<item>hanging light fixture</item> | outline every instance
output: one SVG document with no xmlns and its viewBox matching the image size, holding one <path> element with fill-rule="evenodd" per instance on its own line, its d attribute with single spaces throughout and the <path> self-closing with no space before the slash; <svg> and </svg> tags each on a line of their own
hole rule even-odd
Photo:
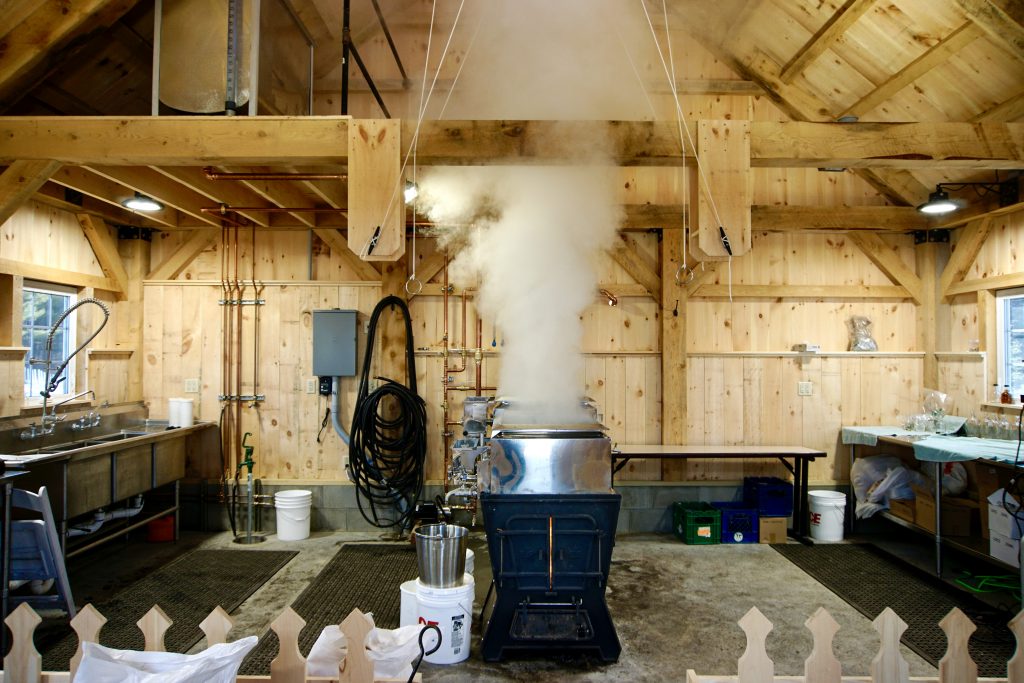
<svg viewBox="0 0 1024 683">
<path fill-rule="evenodd" d="M 938 216 L 945 215 L 957 210 L 965 205 L 964 201 L 951 199 L 945 189 L 962 190 L 969 187 L 980 197 L 990 194 L 997 194 L 1000 208 L 1019 202 L 1019 177 L 1015 176 L 1002 181 L 998 180 L 991 182 L 938 183 L 935 190 L 930 194 L 928 201 L 916 207 L 919 212 L 929 215 Z"/>
<path fill-rule="evenodd" d="M 957 203 L 950 199 L 948 194 L 943 190 L 941 184 L 936 187 L 936 190 L 929 195 L 928 201 L 917 206 L 917 210 L 922 213 L 929 215 L 944 215 L 955 211 L 960 207 Z"/>
<path fill-rule="evenodd" d="M 122 201 L 122 205 L 129 209 L 136 211 L 149 212 L 161 211 L 164 207 L 162 204 L 143 194 L 136 192 L 134 196 Z"/>
<path fill-rule="evenodd" d="M 406 181 L 403 195 L 406 204 L 410 203 L 418 197 L 418 186 L 414 183 L 410 181 Z"/>
</svg>

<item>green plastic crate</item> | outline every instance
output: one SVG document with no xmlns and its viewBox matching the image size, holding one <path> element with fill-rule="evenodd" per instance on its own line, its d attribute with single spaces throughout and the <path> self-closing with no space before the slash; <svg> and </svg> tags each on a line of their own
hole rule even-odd
<svg viewBox="0 0 1024 683">
<path fill-rule="evenodd" d="M 700 502 L 675 502 L 673 506 L 673 529 L 676 535 L 687 544 L 720 544 L 721 530 L 721 512 L 708 503 Z"/>
</svg>

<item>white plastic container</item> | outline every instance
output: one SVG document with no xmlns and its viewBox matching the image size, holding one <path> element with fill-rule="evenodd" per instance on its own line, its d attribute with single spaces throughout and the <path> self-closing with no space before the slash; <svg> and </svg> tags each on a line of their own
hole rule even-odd
<svg viewBox="0 0 1024 683">
<path fill-rule="evenodd" d="M 302 540 L 308 537 L 310 532 L 310 521 L 312 492 L 307 490 L 288 490 L 275 492 L 275 502 L 278 539 L 284 541 Z"/>
<path fill-rule="evenodd" d="M 418 624 L 437 624 L 442 634 L 441 647 L 434 653 L 425 657 L 426 661 L 435 664 L 453 664 L 466 660 L 469 656 L 473 606 L 475 594 L 475 584 L 472 575 L 465 574 L 462 585 L 451 588 L 431 588 L 417 581 L 416 587 L 418 611 Z M 429 632 L 424 638 L 424 645 L 428 650 L 436 644 L 435 635 Z"/>
<path fill-rule="evenodd" d="M 465 567 L 465 573 L 471 575 L 474 573 L 475 557 L 474 551 L 467 548 L 466 552 Z"/>
<path fill-rule="evenodd" d="M 846 499 L 846 495 L 836 491 L 821 490 L 808 492 L 811 537 L 813 541 L 834 542 L 843 540 Z"/>
<path fill-rule="evenodd" d="M 400 584 L 401 595 L 400 604 L 400 628 L 418 623 L 419 616 L 417 590 L 418 579 L 413 579 Z"/>
</svg>

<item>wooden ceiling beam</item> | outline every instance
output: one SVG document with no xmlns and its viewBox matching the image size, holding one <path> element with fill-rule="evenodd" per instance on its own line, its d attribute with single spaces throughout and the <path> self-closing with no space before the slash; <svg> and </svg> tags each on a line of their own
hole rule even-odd
<svg viewBox="0 0 1024 683">
<path fill-rule="evenodd" d="M 982 30 L 973 22 L 966 22 L 933 47 L 879 85 L 872 91 L 842 112 L 841 116 L 860 116 L 873 110 L 921 77 L 945 62 L 952 56 L 983 35 Z"/>
<path fill-rule="evenodd" d="M 656 302 L 661 300 L 661 278 L 658 272 L 640 256 L 630 238 L 620 232 L 619 239 L 609 251 L 610 256 L 621 267 L 639 284 L 647 290 Z"/>
<path fill-rule="evenodd" d="M 843 34 L 867 12 L 874 5 L 874 0 L 847 0 L 844 4 L 840 7 L 782 69 L 780 73 L 780 79 L 785 83 L 790 83 L 812 63 L 841 38 Z"/>
<path fill-rule="evenodd" d="M 7 221 L 24 202 L 28 200 L 61 166 L 59 162 L 48 160 L 35 160 L 31 161 L 15 161 L 0 174 L 0 225 Z"/>
<path fill-rule="evenodd" d="M 767 285 L 745 284 L 701 284 L 689 298 L 723 298 L 730 297 L 738 299 L 756 298 L 779 299 L 907 299 L 913 298 L 906 287 L 895 285 Z"/>
<path fill-rule="evenodd" d="M 954 0 L 962 11 L 995 41 L 1007 49 L 1018 59 L 1024 61 L 1024 5 L 1018 0 Z"/>
<path fill-rule="evenodd" d="M 85 164 L 195 166 L 213 159 L 230 159 L 230 165 L 345 165 L 348 151 L 333 137 L 341 130 L 347 140 L 347 119 L 335 117 L 119 117 L 115 118 L 45 117 L 0 117 L 0 163 L 21 159 L 55 159 L 71 165 Z M 996 122 L 831 123 L 755 121 L 751 123 L 751 165 L 757 167 L 942 168 L 1018 169 L 1024 152 L 1024 124 Z M 559 160 L 563 157 L 545 142 L 568 128 L 575 135 L 605 135 L 611 139 L 614 161 L 623 166 L 679 166 L 682 162 L 679 154 L 676 123 L 664 121 L 432 121 L 421 126 L 417 162 L 422 165 L 487 165 Z M 414 122 L 403 122 L 403 149 L 412 135 Z"/>
<path fill-rule="evenodd" d="M 39 4 L 38 0 L 4 0 L 0 5 L 0 18 L 4 27 L 0 32 L 0 38 L 14 30 L 37 9 Z"/>
<path fill-rule="evenodd" d="M 65 270 L 48 266 L 24 262 L 12 259 L 0 258 L 0 273 L 22 276 L 29 279 L 60 283 L 77 287 L 89 287 L 105 291 L 116 291 L 117 285 L 107 277 Z"/>
</svg>

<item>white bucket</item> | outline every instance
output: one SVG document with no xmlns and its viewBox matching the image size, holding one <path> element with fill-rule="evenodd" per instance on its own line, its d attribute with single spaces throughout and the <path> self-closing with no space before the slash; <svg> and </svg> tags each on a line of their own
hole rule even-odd
<svg viewBox="0 0 1024 683">
<path fill-rule="evenodd" d="M 426 661 L 435 664 L 452 664 L 466 660 L 469 656 L 473 606 L 475 594 L 474 578 L 466 573 L 463 580 L 463 585 L 450 588 L 431 588 L 417 581 L 418 624 L 436 624 L 440 630 L 442 638 L 440 648 L 432 654 L 425 657 Z M 429 651 L 436 643 L 436 635 L 431 631 L 423 638 L 424 646 Z"/>
<path fill-rule="evenodd" d="M 466 552 L 465 565 L 465 573 L 471 575 L 474 573 L 475 557 L 474 551 L 467 548 Z"/>
<path fill-rule="evenodd" d="M 418 623 L 419 615 L 417 593 L 417 579 L 413 579 L 400 584 L 401 595 L 400 608 L 400 628 Z"/>
<path fill-rule="evenodd" d="M 816 541 L 832 542 L 843 540 L 846 499 L 846 495 L 838 491 L 821 490 L 808 492 L 811 538 Z"/>
<path fill-rule="evenodd" d="M 310 528 L 311 503 L 312 495 L 310 490 L 287 490 L 275 493 L 275 502 L 278 539 L 284 541 L 302 540 L 309 536 Z"/>
</svg>

